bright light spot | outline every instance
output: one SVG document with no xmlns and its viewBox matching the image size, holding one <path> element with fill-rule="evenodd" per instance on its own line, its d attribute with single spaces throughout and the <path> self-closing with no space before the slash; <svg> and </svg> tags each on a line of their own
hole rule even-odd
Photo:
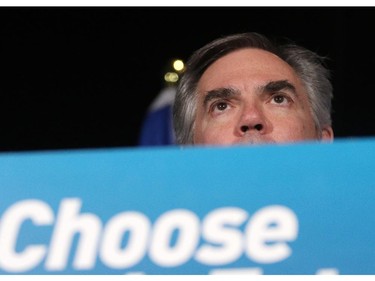
<svg viewBox="0 0 375 281">
<path fill-rule="evenodd" d="M 174 83 L 178 81 L 179 77 L 177 73 L 173 72 L 167 72 L 164 76 L 165 81 L 170 83 Z"/>
<path fill-rule="evenodd" d="M 183 70 L 184 68 L 184 64 L 182 60 L 175 60 L 173 63 L 173 67 L 177 72 L 178 70 L 178 72 Z"/>
</svg>

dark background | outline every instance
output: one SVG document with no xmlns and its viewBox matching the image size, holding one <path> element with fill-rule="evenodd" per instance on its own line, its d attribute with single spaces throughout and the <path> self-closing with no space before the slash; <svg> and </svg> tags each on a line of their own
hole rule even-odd
<svg viewBox="0 0 375 281">
<path fill-rule="evenodd" d="M 136 147 L 142 122 L 148 106 L 163 87 L 163 74 L 167 62 L 174 57 L 185 59 L 195 50 L 218 36 L 236 32 L 255 31 L 277 38 L 287 37 L 302 45 L 330 58 L 328 65 L 331 70 L 335 97 L 333 101 L 333 126 L 336 138 L 360 138 L 375 135 L 374 91 L 375 87 L 375 46 L 373 42 L 375 23 L 375 11 L 372 7 L 128 7 L 0 7 L 0 35 L 1 53 L 0 70 L 0 151 L 15 151 L 118 147 Z"/>
</svg>

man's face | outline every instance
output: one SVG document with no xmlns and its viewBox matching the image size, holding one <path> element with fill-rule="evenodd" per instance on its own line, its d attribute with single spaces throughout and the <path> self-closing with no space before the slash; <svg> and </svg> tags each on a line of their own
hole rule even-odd
<svg viewBox="0 0 375 281">
<path fill-rule="evenodd" d="M 226 55 L 215 62 L 204 72 L 198 84 L 197 110 L 194 131 L 194 144 L 231 145 L 235 144 L 282 143 L 316 139 L 333 140 L 333 133 L 331 127 L 324 128 L 322 132 L 317 132 L 313 119 L 306 91 L 298 77 L 290 66 L 274 54 L 258 49 L 242 49 Z"/>
</svg>

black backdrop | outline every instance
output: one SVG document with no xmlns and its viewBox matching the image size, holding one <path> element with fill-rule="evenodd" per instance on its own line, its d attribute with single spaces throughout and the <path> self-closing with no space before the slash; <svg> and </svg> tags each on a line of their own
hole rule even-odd
<svg viewBox="0 0 375 281">
<path fill-rule="evenodd" d="M 115 147 L 136 147 L 141 124 L 148 106 L 163 87 L 163 75 L 166 62 L 175 57 L 185 59 L 196 49 L 216 37 L 234 32 L 255 31 L 274 37 L 287 37 L 302 45 L 330 58 L 329 65 L 331 69 L 335 97 L 333 103 L 333 127 L 337 138 L 357 138 L 375 135 L 375 115 L 374 111 L 375 93 L 375 48 L 373 42 L 375 23 L 375 8 L 369 7 L 164 7 L 4 7 L 0 8 L 1 71 L 0 86 L 0 151 L 51 150 L 60 149 Z"/>
</svg>

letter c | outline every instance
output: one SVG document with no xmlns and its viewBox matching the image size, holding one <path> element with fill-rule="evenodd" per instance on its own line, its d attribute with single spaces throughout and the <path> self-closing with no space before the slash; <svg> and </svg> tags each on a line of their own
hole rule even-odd
<svg viewBox="0 0 375 281">
<path fill-rule="evenodd" d="M 29 245 L 21 252 L 15 252 L 16 245 L 21 225 L 25 220 L 29 219 L 36 225 L 45 225 L 52 224 L 54 219 L 54 215 L 52 210 L 49 205 L 42 201 L 31 199 L 17 202 L 6 210 L 2 216 L 0 228 L 0 267 L 4 270 L 11 272 L 20 272 L 29 270 L 38 265 L 46 254 L 46 246 L 42 245 Z"/>
</svg>

